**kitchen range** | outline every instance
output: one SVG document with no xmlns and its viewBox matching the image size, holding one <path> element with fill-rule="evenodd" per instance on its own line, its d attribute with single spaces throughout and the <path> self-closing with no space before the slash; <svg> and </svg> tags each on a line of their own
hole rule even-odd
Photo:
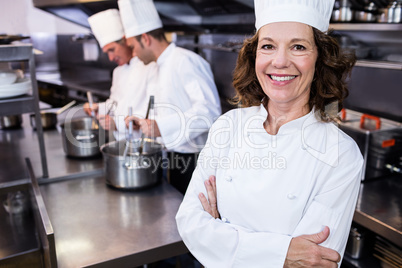
<svg viewBox="0 0 402 268">
<path fill-rule="evenodd" d="M 21 69 L 32 83 L 21 96 L 0 96 L 0 106 L 13 107 L 8 110 L 0 107 L 0 149 L 2 153 L 0 164 L 0 218 L 0 265 L 24 265 L 33 267 L 135 267 L 188 253 L 187 249 L 178 233 L 174 217 L 184 196 L 165 181 L 160 171 L 157 179 L 145 187 L 126 187 L 125 177 L 138 178 L 136 167 L 144 160 L 133 153 L 128 153 L 131 162 L 120 161 L 127 144 L 114 141 L 112 133 L 103 134 L 99 137 L 91 132 L 93 121 L 83 110 L 83 103 L 88 101 L 87 92 L 91 92 L 95 102 L 106 100 L 109 96 L 114 64 L 110 62 L 91 34 L 33 34 L 29 37 L 19 37 L 26 45 L 30 43 L 43 55 L 35 54 L 35 74 L 30 74 L 29 64 L 21 64 L 20 59 L 11 60 L 12 70 Z M 394 262 L 392 255 L 402 249 L 402 203 L 401 199 L 402 157 L 402 94 L 400 90 L 402 65 L 402 23 L 387 20 L 381 11 L 396 9 L 401 1 L 336 1 L 331 27 L 345 49 L 356 51 L 358 61 L 349 80 L 350 94 L 340 115 L 339 127 L 356 140 L 366 162 L 352 228 L 342 267 L 380 267 Z M 195 51 L 210 62 L 220 96 L 223 113 L 235 107 L 226 100 L 233 98 L 232 72 L 237 60 L 237 55 L 245 37 L 251 35 L 254 29 L 253 0 L 216 1 L 204 0 L 161 0 L 155 2 L 163 21 L 177 45 Z M 89 15 L 105 9 L 117 7 L 116 1 L 86 1 L 64 0 L 56 4 L 51 0 L 32 0 L 36 7 L 89 28 L 86 19 Z M 76 151 L 69 151 L 66 131 L 82 142 L 96 142 L 97 148 L 88 155 L 75 155 Z M 56 115 L 57 123 L 48 128 L 39 120 L 41 111 L 54 113 L 72 101 L 76 103 Z M 75 132 L 65 125 L 66 119 L 80 120 L 80 125 L 89 124 L 89 132 Z M 156 163 L 160 156 L 158 147 L 153 153 Z M 124 176 L 116 167 L 133 174 Z M 11 59 L 0 58 L 0 62 Z"/>
</svg>

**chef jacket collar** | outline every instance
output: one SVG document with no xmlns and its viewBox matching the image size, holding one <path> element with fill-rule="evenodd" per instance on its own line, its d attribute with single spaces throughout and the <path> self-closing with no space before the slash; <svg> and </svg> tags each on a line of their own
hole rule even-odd
<svg viewBox="0 0 402 268">
<path fill-rule="evenodd" d="M 316 112 L 314 107 L 309 113 L 301 117 L 286 123 L 280 127 L 278 132 L 277 135 L 284 135 L 291 134 L 297 131 L 300 131 L 305 128 L 312 124 L 319 122 L 318 117 L 319 116 L 315 114 Z M 255 124 L 257 124 L 253 126 L 256 127 L 264 128 L 263 124 L 268 116 L 268 112 L 265 107 L 263 103 L 261 103 L 259 109 L 258 114 L 260 118 L 259 119 L 254 121 Z"/>
<path fill-rule="evenodd" d="M 129 62 L 129 65 L 132 65 L 138 62 L 139 61 L 141 60 L 136 56 L 135 56 L 131 58 Z"/>
<path fill-rule="evenodd" d="M 173 51 L 176 47 L 175 43 L 170 43 L 168 46 L 161 54 L 158 58 L 157 61 L 157 63 L 159 66 L 163 64 L 167 59 L 172 52 L 173 54 Z"/>
</svg>

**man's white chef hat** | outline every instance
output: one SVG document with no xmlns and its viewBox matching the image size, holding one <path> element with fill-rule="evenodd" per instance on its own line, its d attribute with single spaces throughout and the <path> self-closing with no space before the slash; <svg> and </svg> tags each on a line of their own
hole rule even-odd
<svg viewBox="0 0 402 268">
<path fill-rule="evenodd" d="M 99 44 L 102 48 L 106 45 L 113 42 L 120 40 L 124 37 L 124 31 L 123 26 L 121 22 L 119 11 L 116 9 L 109 9 L 95 14 L 88 18 L 89 23 L 93 33 L 95 36 Z"/>
<path fill-rule="evenodd" d="M 311 26 L 323 32 L 328 30 L 330 19 L 334 5 L 334 0 L 254 0 L 254 4 L 256 20 L 255 26 L 258 31 L 263 26 L 270 23 L 279 22 L 300 22 Z"/>
<path fill-rule="evenodd" d="M 164 27 L 152 0 L 119 0 L 118 3 L 119 9 L 121 13 L 121 17 L 125 32 L 127 38 L 137 36 L 159 28 Z"/>
</svg>

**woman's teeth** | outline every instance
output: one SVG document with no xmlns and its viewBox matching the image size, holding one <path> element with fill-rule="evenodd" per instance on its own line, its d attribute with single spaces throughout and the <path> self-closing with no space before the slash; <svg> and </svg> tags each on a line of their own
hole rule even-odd
<svg viewBox="0 0 402 268">
<path fill-rule="evenodd" d="M 293 79 L 297 76 L 278 76 L 270 75 L 271 79 L 275 81 L 288 81 Z"/>
</svg>

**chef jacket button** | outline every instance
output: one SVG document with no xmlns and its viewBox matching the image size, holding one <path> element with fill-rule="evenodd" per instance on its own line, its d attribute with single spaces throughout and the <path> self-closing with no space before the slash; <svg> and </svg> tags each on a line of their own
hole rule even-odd
<svg viewBox="0 0 402 268">
<path fill-rule="evenodd" d="M 232 177 L 230 176 L 226 176 L 225 179 L 226 181 L 231 182 L 232 181 Z"/>
<path fill-rule="evenodd" d="M 296 196 L 290 193 L 287 195 L 288 200 L 289 199 L 295 199 L 296 197 Z"/>
<path fill-rule="evenodd" d="M 226 217 L 225 219 L 223 216 L 222 221 L 226 223 L 230 223 L 230 222 Z"/>
</svg>

